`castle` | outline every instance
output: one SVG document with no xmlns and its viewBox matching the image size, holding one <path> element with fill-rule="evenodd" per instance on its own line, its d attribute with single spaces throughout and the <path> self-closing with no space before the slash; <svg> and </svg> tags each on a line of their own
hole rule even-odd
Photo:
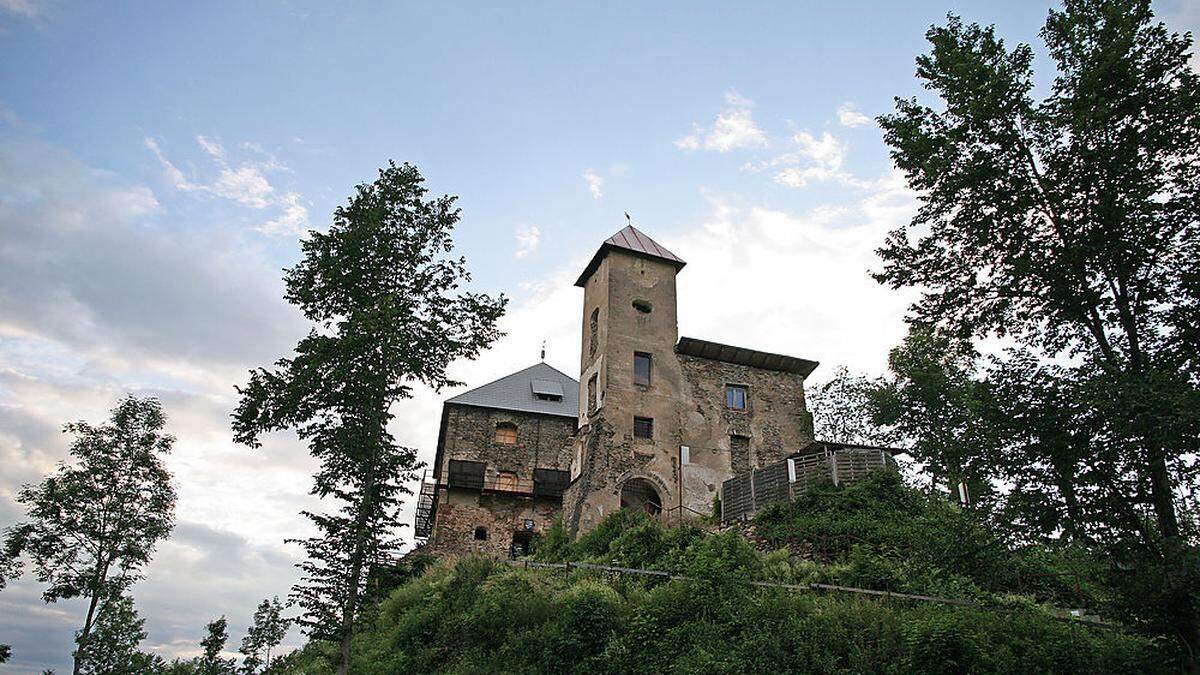
<svg viewBox="0 0 1200 675">
<path fill-rule="evenodd" d="M 575 283 L 583 289 L 581 360 L 578 381 L 542 362 L 444 401 L 432 478 L 421 485 L 414 533 L 435 553 L 518 554 L 559 515 L 571 534 L 590 529 L 607 515 L 621 508 L 642 509 L 655 516 L 682 519 L 710 514 L 724 483 L 754 487 L 749 477 L 774 466 L 795 480 L 793 459 L 806 451 L 832 452 L 827 444 L 814 444 L 812 418 L 805 405 L 804 380 L 819 364 L 809 360 L 677 336 L 676 278 L 687 263 L 630 225 L 603 242 Z"/>
</svg>

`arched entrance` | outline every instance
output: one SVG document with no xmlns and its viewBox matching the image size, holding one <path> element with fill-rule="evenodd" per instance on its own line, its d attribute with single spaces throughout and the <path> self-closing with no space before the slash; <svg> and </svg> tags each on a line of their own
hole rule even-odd
<svg viewBox="0 0 1200 675">
<path fill-rule="evenodd" d="M 620 496 L 620 505 L 622 509 L 629 509 L 642 510 L 655 518 L 662 512 L 662 500 L 653 483 L 644 478 L 631 478 L 623 484 Z"/>
</svg>

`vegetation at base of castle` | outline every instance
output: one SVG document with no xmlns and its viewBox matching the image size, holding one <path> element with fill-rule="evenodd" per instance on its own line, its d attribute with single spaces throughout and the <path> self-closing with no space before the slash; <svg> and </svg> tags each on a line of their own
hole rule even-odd
<svg viewBox="0 0 1200 675">
<path fill-rule="evenodd" d="M 21 575 L 26 557 L 32 561 L 37 580 L 45 585 L 44 602 L 79 597 L 89 598 L 87 613 L 76 636 L 73 673 L 80 675 L 86 663 L 102 657 L 106 648 L 92 646 L 93 633 L 108 641 L 122 641 L 141 630 L 113 617 L 133 611 L 124 594 L 140 577 L 158 542 L 168 536 L 173 526 L 176 494 L 162 458 L 171 451 L 175 438 L 162 432 L 167 419 L 157 399 L 126 396 L 112 409 L 109 422 L 96 426 L 83 421 L 67 424 L 63 432 L 75 435 L 69 450 L 75 464 L 62 464 L 38 485 L 24 485 L 16 498 L 26 508 L 28 521 L 6 528 L 0 560 L 0 589 L 5 579 Z M 122 633 L 114 628 L 118 625 L 131 629 Z M 117 621 L 102 625 L 98 619 Z"/>
<path fill-rule="evenodd" d="M 311 637 L 340 643 L 339 673 L 347 673 L 354 628 L 387 558 L 398 547 L 399 507 L 418 466 L 415 449 L 398 446 L 388 429 L 394 402 L 412 397 L 412 386 L 419 382 L 437 391 L 454 383 L 445 373 L 452 361 L 473 358 L 501 335 L 496 326 L 507 300 L 459 290 L 470 278 L 464 258 L 452 256 L 451 231 L 461 216 L 451 195 L 427 199 L 423 178 L 415 166 L 390 164 L 379 171 L 378 180 L 360 185 L 345 205 L 338 207 L 328 232 L 311 231 L 302 243 L 304 258 L 285 273 L 286 300 L 298 306 L 315 327 L 296 346 L 294 356 L 278 360 L 273 368 L 253 370 L 233 417 L 234 440 L 257 448 L 262 433 L 293 428 L 320 463 L 311 493 L 341 503 L 334 513 L 305 513 L 320 535 L 297 541 L 306 551 L 302 578 L 290 598 L 302 611 L 297 621 Z"/>
<path fill-rule="evenodd" d="M 756 516 L 751 540 L 734 531 L 713 534 L 695 526 L 664 528 L 641 512 L 619 511 L 573 542 L 556 526 L 540 540 L 533 559 L 545 562 L 570 560 L 666 571 L 689 578 L 675 580 L 583 570 L 527 569 L 474 557 L 444 560 L 393 592 L 356 634 L 351 668 L 354 673 L 467 672 L 850 672 L 909 673 L 1008 672 L 1115 673 L 1169 670 L 1179 657 L 1172 642 L 1054 618 L 1050 604 L 1103 613 L 1109 606 L 1104 590 L 1085 582 L 1079 595 L 1071 578 L 1035 575 L 1089 569 L 1083 553 L 1041 546 L 1018 548 L 1004 542 L 975 514 L 903 483 L 895 473 L 881 472 L 845 486 L 818 486 L 799 503 L 778 505 Z M 972 607 L 752 586 L 754 580 L 794 583 L 821 582 L 883 590 L 916 592 L 972 601 Z M 338 645 L 317 641 L 288 657 L 283 668 L 287 673 L 332 673 Z"/>
</svg>

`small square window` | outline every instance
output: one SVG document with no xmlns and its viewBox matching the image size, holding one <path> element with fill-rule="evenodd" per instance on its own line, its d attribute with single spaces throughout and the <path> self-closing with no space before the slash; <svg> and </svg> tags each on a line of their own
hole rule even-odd
<svg viewBox="0 0 1200 675">
<path fill-rule="evenodd" d="M 650 386 L 652 356 L 647 353 L 635 352 L 634 357 L 634 384 L 640 386 Z"/>
<path fill-rule="evenodd" d="M 641 439 L 653 439 L 653 420 L 650 418 L 634 417 L 634 437 Z"/>
<path fill-rule="evenodd" d="M 486 528 L 482 526 L 477 526 L 474 531 L 474 539 L 478 541 L 486 541 L 488 537 L 488 532 Z"/>
<path fill-rule="evenodd" d="M 534 530 L 535 525 L 533 520 L 529 519 L 524 519 L 523 524 L 524 530 L 529 531 Z"/>
<path fill-rule="evenodd" d="M 727 385 L 726 390 L 726 407 L 732 410 L 745 410 L 747 406 L 747 387 L 738 385 Z"/>
</svg>

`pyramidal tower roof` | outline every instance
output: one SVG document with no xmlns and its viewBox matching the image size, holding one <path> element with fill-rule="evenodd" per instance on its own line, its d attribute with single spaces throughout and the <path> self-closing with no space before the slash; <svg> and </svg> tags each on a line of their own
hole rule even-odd
<svg viewBox="0 0 1200 675">
<path fill-rule="evenodd" d="M 582 287 L 586 281 L 599 265 L 604 256 L 611 250 L 619 250 L 643 257 L 663 260 L 675 266 L 677 270 L 683 268 L 686 264 L 683 260 L 631 225 L 630 224 L 603 242 L 574 285 Z"/>
</svg>

